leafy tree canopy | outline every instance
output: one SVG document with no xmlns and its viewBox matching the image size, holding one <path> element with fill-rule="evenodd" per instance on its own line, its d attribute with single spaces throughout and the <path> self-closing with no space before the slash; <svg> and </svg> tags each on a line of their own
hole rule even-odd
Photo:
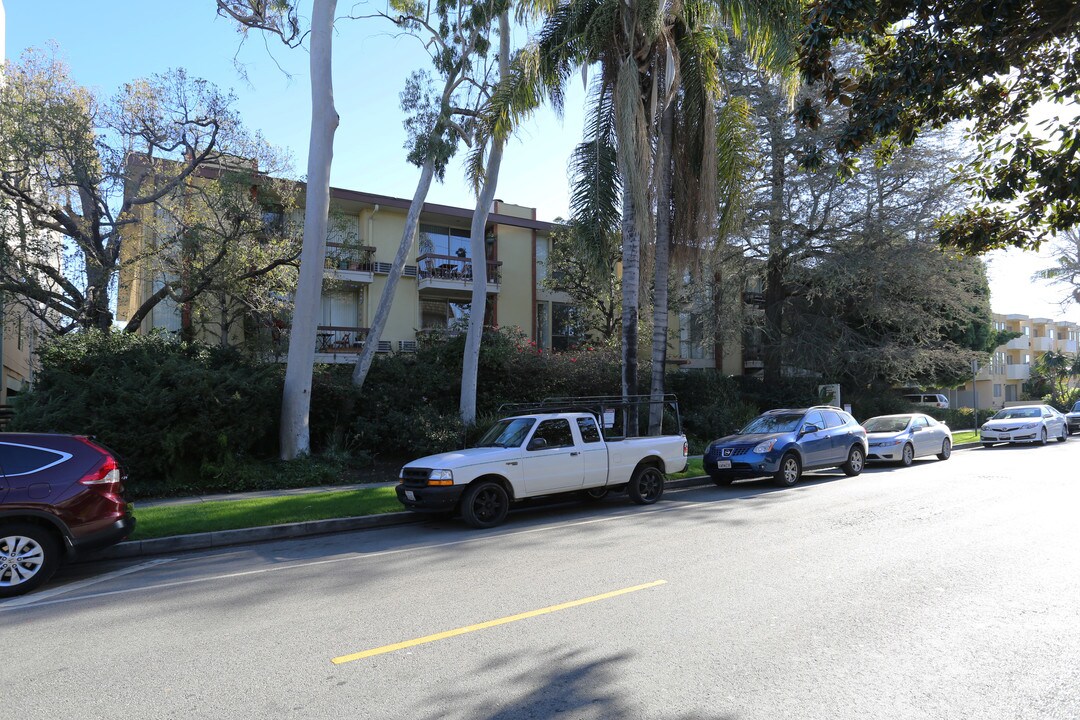
<svg viewBox="0 0 1080 720">
<path fill-rule="evenodd" d="M 805 81 L 822 85 L 824 101 L 847 107 L 846 123 L 835 144 L 853 165 L 859 151 L 882 139 L 886 150 L 912 143 L 924 127 L 938 128 L 957 120 L 970 121 L 979 145 L 979 158 L 968 166 L 966 176 L 985 204 L 942 218 L 939 237 L 942 242 L 973 253 L 1010 246 L 1036 249 L 1046 235 L 1080 225 L 1080 113 L 1074 112 L 1080 84 L 1080 4 L 1067 0 L 904 0 L 880 3 L 815 0 L 807 11 L 799 63 Z M 834 49 L 850 42 L 862 46 L 866 54 L 866 64 L 847 72 L 836 69 Z M 798 122 L 813 128 L 820 120 L 820 106 L 808 98 L 795 109 Z M 1026 124 L 1033 108 L 1044 101 L 1067 116 L 1040 120 L 1034 129 Z M 809 148 L 803 161 L 813 167 L 820 150 Z"/>
</svg>

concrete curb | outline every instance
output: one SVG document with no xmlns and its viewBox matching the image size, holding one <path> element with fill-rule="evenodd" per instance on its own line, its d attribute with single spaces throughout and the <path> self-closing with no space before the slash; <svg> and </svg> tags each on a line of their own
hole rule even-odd
<svg viewBox="0 0 1080 720">
<path fill-rule="evenodd" d="M 376 515 L 322 520 L 259 527 L 173 536 L 144 540 L 126 541 L 79 559 L 89 561 L 128 558 L 195 550 L 203 550 L 257 542 L 312 536 L 425 522 L 426 517 L 418 513 L 403 511 Z M 706 484 L 711 482 L 707 476 L 684 478 L 667 482 L 666 488 L 682 488 Z"/>
<path fill-rule="evenodd" d="M 424 515 L 406 511 L 375 515 L 332 519 L 232 530 L 192 534 L 123 542 L 95 553 L 85 556 L 84 560 L 120 559 L 195 550 L 203 550 L 266 541 L 312 536 L 419 523 L 426 519 Z M 708 475 L 667 481 L 665 488 L 677 489 L 711 484 Z M 978 441 L 954 446 L 954 450 L 968 449 L 981 446 Z"/>
</svg>

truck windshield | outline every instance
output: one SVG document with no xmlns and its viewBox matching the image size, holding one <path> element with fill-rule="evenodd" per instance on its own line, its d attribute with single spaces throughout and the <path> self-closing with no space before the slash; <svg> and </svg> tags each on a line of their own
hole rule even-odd
<svg viewBox="0 0 1080 720">
<path fill-rule="evenodd" d="M 475 447 L 516 447 L 520 446 L 531 428 L 535 423 L 535 418 L 511 418 L 498 421 L 480 438 Z"/>
</svg>

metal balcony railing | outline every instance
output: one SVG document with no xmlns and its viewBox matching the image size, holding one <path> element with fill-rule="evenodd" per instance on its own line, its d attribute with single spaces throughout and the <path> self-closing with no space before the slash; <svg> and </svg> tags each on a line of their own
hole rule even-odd
<svg viewBox="0 0 1080 720">
<path fill-rule="evenodd" d="M 330 269 L 369 272 L 374 272 L 374 257 L 376 248 L 372 246 L 365 246 L 345 245 L 338 243 L 327 243 L 327 247 L 325 263 L 325 268 Z"/>
<path fill-rule="evenodd" d="M 473 279 L 473 266 L 471 258 L 427 253 L 417 257 L 419 279 L 448 280 L 457 280 L 467 283 L 471 283 Z M 501 261 L 488 261 L 486 265 L 488 283 L 497 284 L 501 281 Z"/>
</svg>

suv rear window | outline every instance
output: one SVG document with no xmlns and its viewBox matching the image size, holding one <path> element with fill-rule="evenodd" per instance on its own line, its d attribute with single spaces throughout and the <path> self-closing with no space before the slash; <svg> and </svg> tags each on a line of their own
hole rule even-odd
<svg viewBox="0 0 1080 720">
<path fill-rule="evenodd" d="M 69 454 L 33 446 L 9 443 L 0 443 L 0 470 L 8 477 L 34 473 L 60 463 L 69 458 Z"/>
</svg>

